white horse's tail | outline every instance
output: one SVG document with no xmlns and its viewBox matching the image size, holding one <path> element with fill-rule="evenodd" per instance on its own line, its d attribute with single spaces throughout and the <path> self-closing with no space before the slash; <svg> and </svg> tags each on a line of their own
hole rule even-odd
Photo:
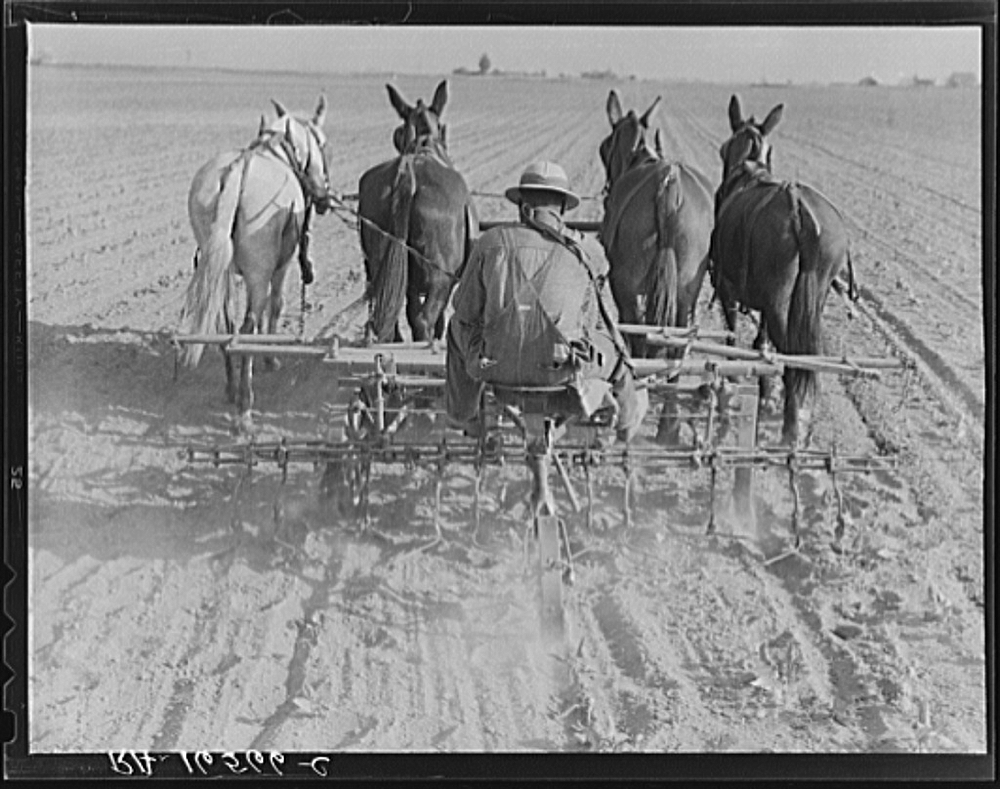
<svg viewBox="0 0 1000 789">
<path fill-rule="evenodd" d="M 244 160 L 241 156 L 224 173 L 207 244 L 199 257 L 199 262 L 188 288 L 182 318 L 182 333 L 191 334 L 224 333 L 232 324 L 232 302 L 235 278 L 231 269 L 234 248 L 233 234 L 244 174 Z M 199 362 L 205 346 L 201 344 L 186 345 L 181 355 L 181 363 L 193 369 Z"/>
</svg>

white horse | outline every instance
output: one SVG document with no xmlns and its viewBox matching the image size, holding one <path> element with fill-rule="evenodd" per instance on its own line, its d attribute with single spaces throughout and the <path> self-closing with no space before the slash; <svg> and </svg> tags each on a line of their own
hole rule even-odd
<svg viewBox="0 0 1000 789">
<path fill-rule="evenodd" d="M 326 99 L 321 96 L 313 117 L 308 120 L 291 117 L 280 103 L 273 101 L 278 116 L 269 126 L 262 117 L 258 136 L 246 149 L 221 153 L 209 160 L 196 174 L 188 196 L 189 219 L 197 242 L 194 276 L 188 288 L 182 319 L 183 334 L 234 333 L 236 274 L 243 276 L 247 291 L 247 307 L 240 334 L 261 333 L 266 310 L 269 334 L 276 331 L 283 304 L 282 288 L 288 267 L 305 234 L 313 203 L 321 214 L 329 207 L 330 192 L 325 135 Z M 235 383 L 235 365 L 231 355 L 225 354 L 228 401 L 236 402 L 243 428 L 251 428 L 253 356 L 244 356 L 238 390 Z M 182 351 L 181 361 L 188 369 L 197 366 L 205 345 L 192 343 Z M 276 358 L 267 360 L 272 367 L 278 367 Z"/>
</svg>

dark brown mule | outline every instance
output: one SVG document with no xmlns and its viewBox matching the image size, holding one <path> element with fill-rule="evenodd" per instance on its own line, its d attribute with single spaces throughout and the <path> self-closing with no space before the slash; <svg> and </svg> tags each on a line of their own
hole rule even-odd
<svg viewBox="0 0 1000 789">
<path fill-rule="evenodd" d="M 659 96 L 641 117 L 631 110 L 624 114 L 617 94 L 612 89 L 605 108 L 613 131 L 600 145 L 600 156 L 606 171 L 606 192 L 601 237 L 610 265 L 609 281 L 621 322 L 676 327 L 690 326 L 707 267 L 713 216 L 712 187 L 706 176 L 692 166 L 668 160 L 662 155 L 662 141 L 657 137 L 658 151 L 650 150 L 646 138 L 650 120 L 660 101 Z M 672 443 L 677 439 L 678 420 L 667 417 L 660 422 L 658 438 Z M 633 356 L 653 356 L 657 349 L 634 335 L 629 339 Z M 669 397 L 664 409 L 664 415 L 674 412 L 675 403 Z"/>
<path fill-rule="evenodd" d="M 404 122 L 392 135 L 399 157 L 373 167 L 362 175 L 359 185 L 360 240 L 365 260 L 370 311 L 367 333 L 378 343 L 402 340 L 398 323 L 405 296 L 407 318 L 415 342 L 442 338 L 444 329 L 444 310 L 479 227 L 466 182 L 453 165 L 447 153 L 445 126 L 439 121 L 448 97 L 446 81 L 441 81 L 429 106 L 421 100 L 410 106 L 391 85 L 387 85 L 390 101 Z"/>
<path fill-rule="evenodd" d="M 834 278 L 846 268 L 855 296 L 847 230 L 841 214 L 823 195 L 808 185 L 776 179 L 771 172 L 771 147 L 767 137 L 782 117 L 783 105 L 775 106 L 761 124 L 743 116 L 740 100 L 735 94 L 728 105 L 732 135 L 719 149 L 723 162 L 723 180 L 716 194 L 716 222 L 712 237 L 712 278 L 729 330 L 735 330 L 737 306 L 760 313 L 760 325 L 754 347 L 765 348 L 771 340 L 779 352 L 790 354 L 819 354 L 823 352 L 821 314 Z M 793 446 L 800 443 L 802 426 L 808 425 L 811 404 L 819 389 L 815 371 L 786 368 L 783 377 L 785 393 L 782 441 Z M 771 392 L 761 377 L 761 398 L 766 401 Z"/>
</svg>

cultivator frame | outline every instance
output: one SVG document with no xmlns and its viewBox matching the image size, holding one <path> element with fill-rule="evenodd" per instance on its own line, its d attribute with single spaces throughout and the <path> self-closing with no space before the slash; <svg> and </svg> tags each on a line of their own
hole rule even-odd
<svg viewBox="0 0 1000 789">
<path fill-rule="evenodd" d="M 565 579 L 572 579 L 572 559 L 565 522 L 559 517 L 551 477 L 554 469 L 574 512 L 583 509 L 568 469 L 582 469 L 586 491 L 587 526 L 592 526 L 593 469 L 617 465 L 625 475 L 622 504 L 624 525 L 631 525 L 634 476 L 639 469 L 676 469 L 708 470 L 711 482 L 710 511 L 706 531 L 716 530 L 716 484 L 719 471 L 735 469 L 733 495 L 737 509 L 750 509 L 753 469 L 781 467 L 788 471 L 792 500 L 793 551 L 799 549 L 800 500 L 796 475 L 811 470 L 830 473 L 837 507 L 837 538 L 845 529 L 843 498 L 837 483 L 838 475 L 895 468 L 896 456 L 858 456 L 829 451 L 757 446 L 758 378 L 782 373 L 786 365 L 843 375 L 877 377 L 885 370 L 905 367 L 902 361 L 889 358 L 789 357 L 714 343 L 726 334 L 624 324 L 622 333 L 646 335 L 647 342 L 679 349 L 680 359 L 633 359 L 636 375 L 654 395 L 671 391 L 705 405 L 704 427 L 684 449 L 634 443 L 607 445 L 607 426 L 599 420 L 573 419 L 546 414 L 544 409 L 525 410 L 498 396 L 494 387 L 485 387 L 478 439 L 444 435 L 437 441 L 400 441 L 401 428 L 415 412 L 440 413 L 438 409 L 420 409 L 419 400 L 438 399 L 444 385 L 445 354 L 437 347 L 412 343 L 343 348 L 336 339 L 324 344 L 307 344 L 273 336 L 191 335 L 174 337 L 176 343 L 218 343 L 228 354 L 261 354 L 317 358 L 334 370 L 339 386 L 346 383 L 357 387 L 349 404 L 330 408 L 343 419 L 341 434 L 332 440 L 245 441 L 233 444 L 186 448 L 185 456 L 189 462 L 244 466 L 248 474 L 258 465 L 275 463 L 285 481 L 291 464 L 303 463 L 349 470 L 352 502 L 364 525 L 369 522 L 369 494 L 372 469 L 393 464 L 436 470 L 434 521 L 437 536 L 427 549 L 443 540 L 440 525 L 441 495 L 447 468 L 458 463 L 476 469 L 474 519 L 479 531 L 481 489 L 486 468 L 520 462 L 530 469 L 532 481 L 530 530 L 537 546 L 543 625 L 559 628 L 562 621 L 561 587 Z M 736 447 L 720 445 L 734 423 L 738 426 Z M 523 389 L 516 393 L 535 397 L 555 392 Z M 733 376 L 754 383 L 732 383 Z"/>
</svg>

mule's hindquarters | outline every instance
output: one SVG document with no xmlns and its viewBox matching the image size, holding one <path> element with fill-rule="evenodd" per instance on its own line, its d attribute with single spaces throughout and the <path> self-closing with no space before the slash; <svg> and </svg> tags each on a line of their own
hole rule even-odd
<svg viewBox="0 0 1000 789">
<path fill-rule="evenodd" d="M 405 302 L 407 319 L 414 341 L 443 338 L 445 308 L 469 249 L 469 233 L 475 223 L 469 216 L 471 197 L 465 181 L 458 172 L 429 155 L 410 154 L 371 169 L 363 175 L 359 185 L 359 213 L 362 217 L 361 240 L 367 270 L 371 331 L 380 342 L 401 340 L 398 323 Z"/>
<path fill-rule="evenodd" d="M 289 170 L 271 158 L 255 157 L 249 165 L 240 206 L 239 220 L 234 227 L 234 267 L 243 278 L 246 286 L 247 300 L 245 315 L 240 334 L 271 333 L 277 333 L 284 302 L 283 295 L 284 280 L 300 240 L 305 213 L 305 199 L 298 181 Z M 242 422 L 248 426 L 255 398 L 252 385 L 254 356 L 245 354 L 242 362 L 238 408 Z M 277 367 L 276 359 L 267 359 L 266 363 L 273 369 Z"/>
<path fill-rule="evenodd" d="M 785 184 L 768 188 L 783 189 L 787 194 L 787 200 L 773 199 L 756 211 L 752 197 L 760 200 L 760 195 L 748 195 L 744 206 L 736 202 L 716 228 L 714 253 L 719 276 L 718 290 L 724 309 L 731 310 L 735 301 L 761 314 L 761 331 L 754 345 L 761 346 L 769 339 L 779 353 L 793 355 L 818 355 L 823 353 L 822 312 L 834 277 L 847 264 L 848 248 L 846 229 L 838 212 L 822 196 L 805 186 Z M 815 371 L 787 366 L 782 378 L 785 387 L 782 442 L 794 446 L 800 442 L 803 427 L 808 424 L 812 405 L 819 393 L 819 380 Z"/>
<path fill-rule="evenodd" d="M 690 325 L 707 268 L 713 204 L 707 180 L 687 165 L 660 162 L 653 169 L 653 174 L 620 210 L 620 219 L 608 251 L 612 290 L 623 322 L 662 327 L 685 327 Z M 657 431 L 657 440 L 670 445 L 680 441 L 678 407 L 674 393 L 667 391 Z M 678 354 L 648 344 L 644 338 L 633 335 L 630 339 L 630 351 L 637 357 L 662 355 L 669 358 Z M 634 189 L 625 179 L 621 187 L 623 191 Z M 613 215 L 619 213 L 612 205 Z"/>
<path fill-rule="evenodd" d="M 276 330 L 280 318 L 283 280 L 300 238 L 305 202 L 300 186 L 291 171 L 277 160 L 246 152 L 232 152 L 216 156 L 198 172 L 189 194 L 189 217 L 201 254 L 185 307 L 185 329 L 191 333 L 232 333 L 235 325 L 236 274 L 243 276 L 247 292 L 247 306 L 240 333 L 255 333 L 263 328 L 266 310 L 271 333 Z M 238 390 L 235 384 L 235 363 L 226 354 L 227 396 L 236 401 L 242 420 L 247 423 L 253 403 L 252 377 L 253 361 L 251 356 L 244 356 Z M 193 356 L 195 365 L 201 352 L 200 348 Z"/>
</svg>

